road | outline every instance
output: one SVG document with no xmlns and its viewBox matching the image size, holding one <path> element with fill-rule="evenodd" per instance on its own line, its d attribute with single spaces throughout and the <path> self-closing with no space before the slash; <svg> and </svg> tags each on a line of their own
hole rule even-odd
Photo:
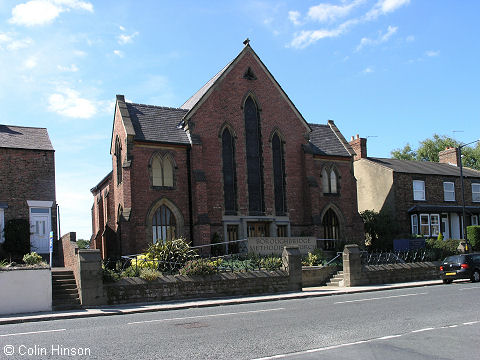
<svg viewBox="0 0 480 360">
<path fill-rule="evenodd" d="M 480 284 L 461 282 L 454 284 L 302 299 L 157 312 L 104 317 L 62 320 L 0 326 L 0 358 L 16 359 L 53 358 L 131 359 L 276 359 L 445 359 L 480 358 Z"/>
</svg>

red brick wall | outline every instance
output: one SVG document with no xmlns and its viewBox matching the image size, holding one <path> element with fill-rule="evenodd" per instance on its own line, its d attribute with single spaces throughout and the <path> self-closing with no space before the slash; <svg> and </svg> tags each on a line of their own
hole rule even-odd
<svg viewBox="0 0 480 360">
<path fill-rule="evenodd" d="M 18 218 L 29 219 L 29 207 L 26 200 L 49 201 L 53 201 L 51 212 L 52 214 L 52 227 L 55 239 L 57 235 L 56 221 L 57 217 L 55 190 L 55 174 L 54 151 L 49 151 L 0 148 L 0 201 L 8 203 L 8 207 L 5 211 L 5 222 L 12 219 Z"/>
</svg>

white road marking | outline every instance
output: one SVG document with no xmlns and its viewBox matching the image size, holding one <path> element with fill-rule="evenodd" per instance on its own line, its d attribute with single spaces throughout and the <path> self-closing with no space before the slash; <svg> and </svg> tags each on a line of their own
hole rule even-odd
<svg viewBox="0 0 480 360">
<path fill-rule="evenodd" d="M 333 304 L 341 304 L 358 302 L 362 302 L 369 301 L 386 299 L 395 298 L 405 297 L 422 295 L 426 295 L 428 293 L 424 292 L 422 293 L 415 293 L 399 295 L 395 295 L 383 297 L 379 297 L 362 299 L 345 301 L 336 302 Z"/>
<path fill-rule="evenodd" d="M 464 287 L 466 288 L 461 288 L 457 290 L 463 291 L 468 290 L 480 290 L 480 287 Z"/>
<path fill-rule="evenodd" d="M 57 329 L 53 330 L 47 330 L 30 332 L 20 333 L 4 334 L 0 335 L 0 337 L 16 336 L 23 335 L 37 334 L 41 333 L 58 332 L 65 331 L 68 329 Z"/>
<path fill-rule="evenodd" d="M 468 322 L 461 324 L 450 325 L 434 328 L 433 327 L 416 330 L 401 334 L 390 335 L 371 339 L 365 340 L 356 341 L 354 342 L 335 345 L 312 349 L 296 352 L 281 354 L 259 358 L 253 359 L 254 360 L 263 360 L 280 359 L 314 353 L 337 349 L 345 347 L 368 343 L 381 340 L 387 340 L 400 337 L 414 333 L 416 333 L 438 329 L 442 329 L 455 328 L 464 325 L 471 325 L 480 323 L 480 321 L 476 321 L 472 322 Z"/>
<path fill-rule="evenodd" d="M 277 311 L 281 310 L 285 310 L 285 308 L 275 308 L 273 309 L 257 310 L 240 312 L 232 313 L 226 313 L 206 315 L 202 315 L 186 317 L 171 318 L 141 321 L 133 322 L 128 323 L 128 325 L 137 324 L 147 323 L 160 322 L 174 321 L 183 320 L 203 318 L 229 316 L 246 314 L 259 313 Z"/>
</svg>

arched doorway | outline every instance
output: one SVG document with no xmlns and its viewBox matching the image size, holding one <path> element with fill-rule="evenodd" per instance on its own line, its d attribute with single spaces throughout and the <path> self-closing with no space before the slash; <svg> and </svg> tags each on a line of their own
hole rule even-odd
<svg viewBox="0 0 480 360">
<path fill-rule="evenodd" d="M 340 229 L 338 217 L 332 208 L 329 208 L 325 213 L 322 220 L 322 224 L 324 232 L 324 239 L 329 239 L 325 241 L 325 250 L 335 249 L 335 241 L 340 238 Z"/>
<path fill-rule="evenodd" d="M 171 210 L 165 205 L 161 205 L 156 211 L 153 216 L 152 221 L 152 231 L 153 243 L 162 242 L 175 239 L 177 235 L 177 222 L 175 217 Z"/>
</svg>

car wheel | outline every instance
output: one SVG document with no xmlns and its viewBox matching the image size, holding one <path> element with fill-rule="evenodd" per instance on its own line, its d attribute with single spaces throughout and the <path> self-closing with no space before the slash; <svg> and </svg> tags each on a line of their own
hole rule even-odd
<svg viewBox="0 0 480 360">
<path fill-rule="evenodd" d="M 445 284 L 449 284 L 453 282 L 452 281 L 451 279 L 443 279 L 443 283 Z"/>
<path fill-rule="evenodd" d="M 477 270 L 475 270 L 472 276 L 472 282 L 479 282 L 480 280 L 480 272 Z"/>
</svg>

